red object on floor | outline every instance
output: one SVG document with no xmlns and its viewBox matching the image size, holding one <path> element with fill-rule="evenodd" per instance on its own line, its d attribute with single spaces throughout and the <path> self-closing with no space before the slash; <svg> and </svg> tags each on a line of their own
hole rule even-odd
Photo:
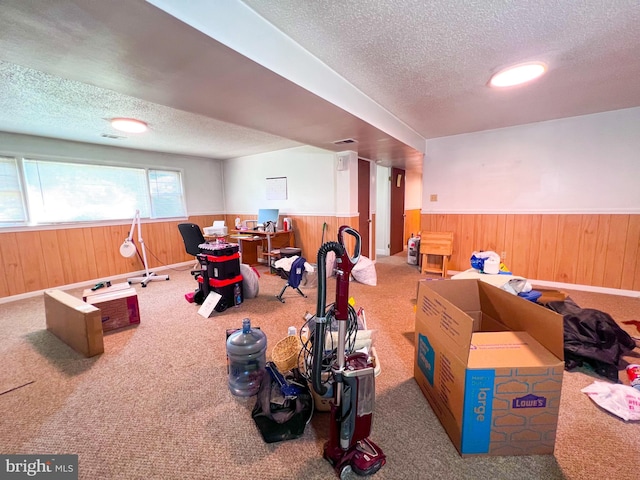
<svg viewBox="0 0 640 480">
<path fill-rule="evenodd" d="M 190 292 L 186 294 L 185 295 L 185 299 L 190 303 L 194 303 L 195 292 Z"/>
<path fill-rule="evenodd" d="M 623 324 L 630 325 L 634 325 L 640 334 L 640 321 L 636 320 L 631 320 L 629 321 L 622 321 Z"/>
</svg>

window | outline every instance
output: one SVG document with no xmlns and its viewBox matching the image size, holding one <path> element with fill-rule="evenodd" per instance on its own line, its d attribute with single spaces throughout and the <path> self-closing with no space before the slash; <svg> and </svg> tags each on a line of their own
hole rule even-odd
<svg viewBox="0 0 640 480">
<path fill-rule="evenodd" d="M 20 163 L 12 158 L 0 157 L 0 225 L 26 223 L 28 211 L 29 224 L 40 224 L 129 219 L 139 210 L 142 218 L 162 218 L 186 216 L 181 173 L 174 171 L 137 168 L 30 159 L 23 159 Z M 24 178 L 24 191 L 20 190 L 19 175 L 21 165 Z"/>
<path fill-rule="evenodd" d="M 184 199 L 180 172 L 155 170 L 149 170 L 148 176 L 152 210 L 152 216 L 155 218 L 161 218 L 185 216 Z"/>
<path fill-rule="evenodd" d="M 23 201 L 16 158 L 0 157 L 0 226 L 8 224 L 22 223 L 26 221 L 26 214 Z"/>
</svg>

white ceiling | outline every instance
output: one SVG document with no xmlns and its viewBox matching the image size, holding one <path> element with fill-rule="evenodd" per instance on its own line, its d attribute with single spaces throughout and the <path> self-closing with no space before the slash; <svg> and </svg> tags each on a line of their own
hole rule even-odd
<svg viewBox="0 0 640 480">
<path fill-rule="evenodd" d="M 0 130 L 87 142 L 216 158 L 228 158 L 308 144 L 335 151 L 354 149 L 363 157 L 409 169 L 420 169 L 426 139 L 612 110 L 640 106 L 640 2 L 636 0 L 531 1 L 483 0 L 361 0 L 357 1 L 251 0 L 202 1 L 151 0 L 175 17 L 142 0 L 3 0 L 0 4 Z M 549 63 L 549 74 L 531 85 L 498 91 L 485 86 L 491 74 L 503 66 L 535 59 Z M 151 131 L 143 135 L 123 135 L 113 130 L 106 120 L 118 116 L 136 117 L 149 123 Z M 356 138 L 357 144 L 335 146 L 333 140 Z M 126 138 L 106 138 L 101 135 L 121 135 Z"/>
</svg>

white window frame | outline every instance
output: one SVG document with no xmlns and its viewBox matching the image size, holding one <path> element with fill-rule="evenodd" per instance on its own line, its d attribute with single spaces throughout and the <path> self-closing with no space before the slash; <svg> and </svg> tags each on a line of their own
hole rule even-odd
<svg viewBox="0 0 640 480">
<path fill-rule="evenodd" d="M 103 220 L 91 220 L 56 222 L 44 222 L 36 223 L 32 220 L 29 206 L 27 185 L 25 177 L 25 171 L 24 160 L 44 162 L 74 164 L 101 167 L 113 167 L 118 168 L 144 170 L 145 178 L 146 192 L 149 204 L 149 215 L 142 218 L 153 221 L 169 221 L 173 219 L 180 219 L 189 218 L 186 206 L 186 192 L 184 186 L 184 169 L 172 167 L 142 165 L 136 164 L 128 164 L 116 162 L 105 162 L 92 159 L 72 158 L 56 156 L 28 155 L 22 155 L 0 152 L 0 157 L 11 158 L 15 160 L 18 171 L 19 186 L 21 194 L 25 221 L 0 224 L 0 231 L 22 230 L 26 227 L 31 228 L 35 227 L 48 229 L 63 226 L 85 226 L 96 225 L 119 224 L 130 219 L 132 217 Z M 151 171 L 169 172 L 177 174 L 180 184 L 181 200 L 180 209 L 184 215 L 169 217 L 156 217 L 153 207 L 149 175 Z"/>
<path fill-rule="evenodd" d="M 0 229 L 16 225 L 28 224 L 29 220 L 29 213 L 26 202 L 24 183 L 24 178 L 22 168 L 21 159 L 14 155 L 7 155 L 0 153 L 0 158 L 5 159 L 13 160 L 13 163 L 16 170 L 17 188 L 20 195 L 24 220 L 0 222 Z"/>
</svg>

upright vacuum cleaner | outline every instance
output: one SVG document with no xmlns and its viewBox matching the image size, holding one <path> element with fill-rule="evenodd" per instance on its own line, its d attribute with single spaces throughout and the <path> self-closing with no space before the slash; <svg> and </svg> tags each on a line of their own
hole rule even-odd
<svg viewBox="0 0 640 480">
<path fill-rule="evenodd" d="M 338 241 L 324 243 L 319 249 L 317 258 L 318 272 L 318 296 L 312 350 L 311 380 L 314 390 L 320 395 L 327 394 L 329 379 L 333 381 L 333 398 L 331 409 L 329 440 L 325 443 L 323 456 L 331 463 L 339 476 L 349 468 L 359 475 L 370 475 L 375 473 L 386 463 L 386 457 L 380 448 L 368 438 L 371 432 L 375 397 L 374 366 L 365 353 L 355 353 L 347 346 L 349 333 L 357 331 L 357 314 L 349 304 L 349 280 L 351 271 L 360 258 L 361 238 L 357 231 L 347 226 L 340 226 L 338 233 Z M 331 250 L 336 254 L 336 302 L 331 308 L 326 312 L 326 256 Z M 326 325 L 331 325 L 335 318 L 338 326 L 337 347 L 327 351 L 325 344 Z M 344 234 L 352 235 L 355 239 L 354 256 L 350 257 L 344 243 Z"/>
</svg>

